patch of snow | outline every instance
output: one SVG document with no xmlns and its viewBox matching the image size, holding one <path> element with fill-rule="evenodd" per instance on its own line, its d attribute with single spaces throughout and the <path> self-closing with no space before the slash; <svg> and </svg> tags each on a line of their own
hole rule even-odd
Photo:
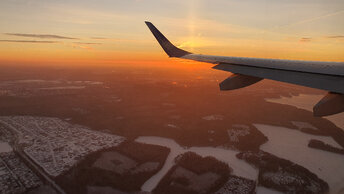
<svg viewBox="0 0 344 194">
<path fill-rule="evenodd" d="M 102 85 L 103 83 L 104 82 L 94 81 L 67 81 L 68 84 L 81 84 L 96 85 Z"/>
<path fill-rule="evenodd" d="M 289 160 L 306 168 L 328 183 L 330 187 L 330 193 L 337 193 L 344 188 L 343 181 L 344 183 L 344 158 L 342 155 L 316 149 L 309 148 L 308 144 L 311 139 L 316 139 L 340 149 L 340 146 L 330 137 L 317 136 L 304 133 L 297 130 L 268 125 L 254 124 L 254 126 L 266 136 L 268 137 L 269 141 L 261 146 L 261 150 L 271 153 L 279 157 Z"/>
<path fill-rule="evenodd" d="M 12 148 L 7 142 L 0 142 L 0 153 L 3 153 L 12 152 L 13 149 Z"/>
<path fill-rule="evenodd" d="M 34 83 L 41 84 L 58 84 L 62 83 L 73 84 L 80 84 L 97 85 L 102 85 L 103 83 L 104 82 L 96 81 L 74 81 L 56 80 L 47 80 L 33 79 L 30 79 L 26 80 L 18 80 L 10 81 L 0 82 L 0 83 L 11 84 L 33 84 L 31 83 L 36 84 Z"/>
<path fill-rule="evenodd" d="M 123 192 L 119 190 L 115 189 L 111 187 L 107 187 L 93 186 L 87 186 L 87 194 L 100 194 L 98 193 L 105 194 L 128 194 L 125 192 Z"/>
<path fill-rule="evenodd" d="M 309 129 L 318 130 L 318 129 L 309 123 L 305 122 L 295 121 L 291 121 L 291 123 L 299 129 Z"/>
<path fill-rule="evenodd" d="M 62 86 L 60 87 L 52 87 L 40 88 L 40 90 L 58 90 L 69 89 L 67 90 L 74 89 L 84 89 L 87 87 L 85 86 Z"/>
<path fill-rule="evenodd" d="M 250 127 L 246 125 L 240 124 L 235 124 L 231 126 L 235 128 L 249 129 L 250 129 Z"/>
<path fill-rule="evenodd" d="M 266 180 L 270 180 L 271 181 L 277 185 L 286 185 L 291 184 L 298 180 L 302 180 L 302 178 L 297 175 L 292 174 L 287 172 L 279 171 L 275 172 L 267 172 L 262 175 L 263 176 L 262 178 Z"/>
<path fill-rule="evenodd" d="M 171 174 L 171 178 L 177 179 L 180 178 L 186 178 L 188 179 L 188 183 L 187 185 L 183 185 L 177 182 L 172 182 L 173 185 L 176 185 L 180 187 L 186 187 L 187 190 L 192 190 L 197 192 L 198 193 L 204 193 L 204 191 L 211 187 L 220 177 L 221 176 L 213 172 L 208 172 L 200 174 L 195 173 L 189 170 L 182 167 L 177 167 L 173 173 Z"/>
<path fill-rule="evenodd" d="M 223 120 L 224 118 L 224 116 L 222 115 L 208 115 L 210 116 L 205 116 L 201 118 L 208 121 L 217 120 Z"/>
<path fill-rule="evenodd" d="M 275 190 L 260 186 L 259 185 L 256 189 L 256 194 L 281 194 L 283 193 Z"/>
<path fill-rule="evenodd" d="M 112 152 L 106 152 L 102 153 L 100 157 L 93 163 L 92 167 L 115 172 L 116 173 L 122 175 L 137 166 L 137 162 L 134 160 L 124 155 L 114 151 L 110 151 Z"/>
<path fill-rule="evenodd" d="M 83 81 L 83 83 L 93 85 L 102 85 L 103 83 L 104 82 L 96 81 Z"/>
<path fill-rule="evenodd" d="M 61 83 L 61 81 L 55 80 L 40 80 L 36 79 L 38 80 L 30 79 L 32 80 L 28 79 L 30 80 L 19 80 L 9 81 L 3 82 L 1 83 L 14 84 L 19 84 L 34 83 L 51 83 L 56 84 Z"/>
<path fill-rule="evenodd" d="M 239 137 L 245 136 L 249 134 L 250 134 L 250 133 L 249 129 L 236 129 L 235 128 L 227 130 L 227 132 L 229 136 L 231 142 L 239 142 Z"/>
<path fill-rule="evenodd" d="M 178 128 L 176 125 L 172 124 L 166 124 L 167 127 L 172 128 Z"/>
<path fill-rule="evenodd" d="M 230 194 L 234 193 L 245 194 L 251 194 L 254 189 L 256 185 L 256 182 L 252 180 L 248 180 L 240 177 L 230 176 L 228 181 L 223 185 L 221 189 L 216 192 L 215 194 Z"/>
<path fill-rule="evenodd" d="M 138 174 L 136 173 L 146 172 L 153 171 L 157 169 L 158 169 L 159 165 L 159 162 L 148 162 L 141 164 L 142 165 L 136 167 L 136 168 L 131 171 L 132 174 Z"/>
</svg>

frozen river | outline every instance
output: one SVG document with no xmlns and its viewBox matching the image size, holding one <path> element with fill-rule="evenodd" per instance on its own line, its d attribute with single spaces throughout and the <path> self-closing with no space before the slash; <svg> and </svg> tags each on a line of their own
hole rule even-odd
<svg viewBox="0 0 344 194">
<path fill-rule="evenodd" d="M 281 158 L 289 160 L 306 168 L 317 175 L 320 178 L 324 180 L 329 184 L 331 193 L 339 193 L 344 191 L 344 156 L 342 155 L 315 149 L 307 147 L 309 140 L 314 139 L 320 140 L 335 147 L 341 148 L 331 137 L 317 136 L 304 133 L 297 130 L 283 127 L 259 124 L 254 124 L 255 127 L 268 137 L 269 141 L 261 146 L 261 150 L 268 152 Z M 160 181 L 175 164 L 175 158 L 179 155 L 190 151 L 204 157 L 211 156 L 219 160 L 228 164 L 233 170 L 233 174 L 242 177 L 253 180 L 257 180 L 258 170 L 253 167 L 244 161 L 236 158 L 238 151 L 219 147 L 191 147 L 189 148 L 183 147 L 178 144 L 172 139 L 150 136 L 144 136 L 136 139 L 135 141 L 137 142 L 166 147 L 170 148 L 171 151 L 166 160 L 165 163 L 160 171 L 148 180 L 145 183 L 141 188 L 144 191 L 150 192 L 158 185 Z M 257 188 L 257 193 L 266 193 L 268 190 L 271 194 L 276 192 L 263 187 Z"/>
<path fill-rule="evenodd" d="M 140 137 L 135 140 L 137 142 L 149 144 L 162 146 L 170 148 L 171 151 L 166 160 L 164 165 L 161 170 L 147 181 L 145 183 L 141 188 L 144 191 L 150 192 L 157 186 L 160 181 L 166 174 L 175 164 L 174 159 L 179 155 L 190 151 L 195 153 L 203 157 L 210 156 L 214 157 L 223 162 L 227 163 L 233 170 L 233 174 L 239 176 L 247 178 L 252 180 L 256 180 L 258 175 L 258 170 L 254 168 L 250 165 L 244 161 L 236 158 L 236 154 L 240 152 L 228 149 L 211 147 L 192 147 L 188 148 L 182 147 L 173 140 L 166 138 L 149 136 Z"/>
</svg>

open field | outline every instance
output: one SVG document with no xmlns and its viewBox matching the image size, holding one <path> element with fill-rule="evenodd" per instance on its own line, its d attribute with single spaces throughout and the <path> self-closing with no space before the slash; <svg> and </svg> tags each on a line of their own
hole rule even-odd
<svg viewBox="0 0 344 194">
<path fill-rule="evenodd" d="M 208 157 L 203 158 L 197 154 L 190 152 L 180 155 L 176 159 L 176 165 L 169 170 L 169 171 L 160 182 L 158 186 L 154 189 L 154 193 L 208 193 L 216 191 L 227 181 L 231 170 L 226 164 L 215 159 L 216 158 Z"/>
<path fill-rule="evenodd" d="M 169 149 L 163 147 L 143 144 L 132 142 L 123 142 L 120 146 L 113 148 L 103 150 L 89 155 L 72 169 L 64 174 L 57 177 L 57 181 L 67 193 L 85 193 L 88 189 L 91 192 L 101 192 L 108 189 L 103 187 L 115 188 L 125 192 L 140 192 L 142 184 L 146 181 L 161 169 L 169 151 Z"/>
</svg>

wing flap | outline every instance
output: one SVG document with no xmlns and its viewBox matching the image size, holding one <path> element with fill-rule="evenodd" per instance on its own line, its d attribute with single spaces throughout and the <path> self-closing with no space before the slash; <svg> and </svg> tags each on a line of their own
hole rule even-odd
<svg viewBox="0 0 344 194">
<path fill-rule="evenodd" d="M 215 69 L 232 72 L 233 73 L 246 75 L 256 77 L 269 79 L 294 84 L 320 89 L 333 92 L 338 93 L 344 94 L 344 76 L 338 76 L 318 74 L 303 72 L 285 70 L 275 69 L 256 67 L 252 67 L 241 65 L 225 64 L 221 63 L 213 67 Z"/>
<path fill-rule="evenodd" d="M 254 84 L 264 79 L 262 78 L 254 77 L 246 75 L 238 74 L 234 74 L 219 84 L 220 88 L 220 90 L 232 90 L 246 87 Z"/>
</svg>

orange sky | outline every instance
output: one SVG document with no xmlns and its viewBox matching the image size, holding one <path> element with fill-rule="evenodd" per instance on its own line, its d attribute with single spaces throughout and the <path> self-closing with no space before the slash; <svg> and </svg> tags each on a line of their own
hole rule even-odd
<svg viewBox="0 0 344 194">
<path fill-rule="evenodd" d="M 258 1 L 198 0 L 183 1 L 179 0 L 168 0 L 164 1 L 144 0 L 110 1 L 111 0 L 89 1 L 46 1 L 2 0 L 0 4 L 0 64 L 78 65 L 128 65 L 203 66 L 198 64 L 169 59 L 160 47 L 144 24 L 144 20 L 150 20 L 173 42 L 179 47 L 196 53 L 232 56 L 290 59 L 332 61 L 344 61 L 344 1 L 332 0 L 318 0 L 314 1 L 300 0 L 281 1 L 275 0 Z"/>
</svg>

